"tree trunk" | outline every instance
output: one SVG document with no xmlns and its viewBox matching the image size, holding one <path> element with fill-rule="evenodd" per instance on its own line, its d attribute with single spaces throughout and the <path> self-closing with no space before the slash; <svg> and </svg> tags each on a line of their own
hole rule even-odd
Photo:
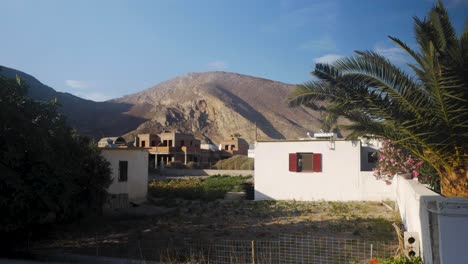
<svg viewBox="0 0 468 264">
<path fill-rule="evenodd" d="M 450 169 L 441 174 L 441 192 L 444 196 L 449 197 L 459 197 L 468 198 L 468 170 L 465 168 L 450 168 Z"/>
</svg>

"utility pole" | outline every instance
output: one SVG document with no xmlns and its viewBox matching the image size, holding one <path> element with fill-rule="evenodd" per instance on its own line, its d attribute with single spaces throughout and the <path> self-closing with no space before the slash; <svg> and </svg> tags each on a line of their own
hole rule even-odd
<svg viewBox="0 0 468 264">
<path fill-rule="evenodd" d="M 255 122 L 255 142 L 257 142 L 257 122 Z"/>
</svg>

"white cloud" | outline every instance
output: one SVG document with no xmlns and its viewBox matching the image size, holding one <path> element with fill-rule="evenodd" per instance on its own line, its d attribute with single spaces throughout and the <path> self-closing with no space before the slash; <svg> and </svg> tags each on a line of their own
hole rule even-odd
<svg viewBox="0 0 468 264">
<path fill-rule="evenodd" d="M 328 63 L 329 64 L 333 63 L 337 60 L 343 57 L 342 55 L 334 54 L 329 54 L 316 58 L 314 58 L 314 63 L 320 63 L 324 64 Z"/>
<path fill-rule="evenodd" d="M 334 50 L 336 49 L 336 45 L 335 43 L 330 36 L 324 36 L 324 37 L 313 39 L 305 42 L 299 45 L 299 49 L 301 50 L 312 51 L 317 51 Z"/>
<path fill-rule="evenodd" d="M 222 71 L 227 69 L 228 67 L 226 62 L 224 61 L 218 60 L 220 61 L 215 61 L 209 62 L 207 66 L 208 66 L 209 70 Z"/>
<path fill-rule="evenodd" d="M 405 51 L 398 47 L 394 47 L 386 48 L 380 45 L 376 45 L 374 49 L 374 51 L 385 57 L 391 61 L 392 62 L 398 64 L 405 64 L 408 60 L 408 56 Z"/>
<path fill-rule="evenodd" d="M 94 101 L 100 102 L 108 100 L 113 98 L 113 97 L 103 93 L 94 91 L 89 91 L 91 92 L 74 92 L 73 94 L 82 98 Z"/>
<path fill-rule="evenodd" d="M 76 80 L 66 80 L 65 83 L 68 86 L 72 88 L 83 89 L 87 89 L 92 87 L 93 86 L 92 83 L 86 81 Z"/>
</svg>

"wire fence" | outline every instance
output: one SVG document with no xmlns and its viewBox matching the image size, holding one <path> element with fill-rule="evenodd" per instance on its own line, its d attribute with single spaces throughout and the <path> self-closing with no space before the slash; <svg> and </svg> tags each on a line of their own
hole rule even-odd
<svg viewBox="0 0 468 264">
<path fill-rule="evenodd" d="M 328 237 L 317 237 L 309 235 L 292 235 L 282 234 L 277 239 L 269 240 L 209 240 L 203 241 L 191 239 L 163 240 L 132 237 L 118 238 L 101 238 L 96 237 L 80 240 L 76 240 L 71 244 L 65 245 L 58 242 L 54 245 L 50 245 L 51 248 L 60 249 L 60 252 L 66 253 L 70 256 L 84 256 L 119 258 L 122 263 L 172 263 L 210 263 L 217 264 L 250 263 L 254 264 L 269 263 L 351 263 L 355 264 L 362 263 L 368 263 L 372 257 L 385 258 L 394 256 L 398 248 L 398 242 L 373 242 L 362 240 Z M 70 258 L 65 261 L 74 261 Z"/>
</svg>

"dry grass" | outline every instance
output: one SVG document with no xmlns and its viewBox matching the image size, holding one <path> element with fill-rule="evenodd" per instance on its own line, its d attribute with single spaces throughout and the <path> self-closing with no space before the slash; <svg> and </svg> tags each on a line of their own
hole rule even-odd
<svg viewBox="0 0 468 264">
<path fill-rule="evenodd" d="M 222 200 L 208 202 L 197 200 L 169 199 L 159 199 L 141 208 L 131 208 L 113 215 L 90 220 L 79 225 L 71 226 L 58 230 L 56 239 L 65 239 L 98 235 L 102 237 L 123 237 L 137 234 L 143 238 L 154 239 L 182 239 L 186 238 L 203 240 L 220 239 L 276 239 L 279 234 L 310 234 L 316 236 L 325 236 L 384 241 L 398 241 L 391 225 L 395 222 L 400 223 L 398 213 L 377 202 L 308 202 L 286 201 L 239 201 L 229 202 Z"/>
</svg>

